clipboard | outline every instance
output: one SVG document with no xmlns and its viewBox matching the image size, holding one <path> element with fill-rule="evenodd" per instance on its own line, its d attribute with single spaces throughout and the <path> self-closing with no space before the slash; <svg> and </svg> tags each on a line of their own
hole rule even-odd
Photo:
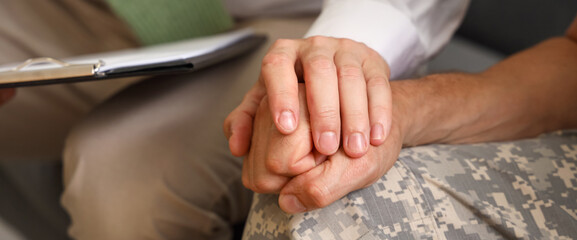
<svg viewBox="0 0 577 240">
<path fill-rule="evenodd" d="M 155 75 L 196 71 L 235 57 L 254 49 L 266 41 L 266 35 L 256 33 L 251 29 L 242 29 L 217 35 L 172 43 L 99 54 L 81 56 L 62 60 L 46 57 L 30 59 L 20 64 L 11 64 L 0 66 L 0 88 L 6 88 L 52 84 L 102 80 L 125 77 Z"/>
</svg>

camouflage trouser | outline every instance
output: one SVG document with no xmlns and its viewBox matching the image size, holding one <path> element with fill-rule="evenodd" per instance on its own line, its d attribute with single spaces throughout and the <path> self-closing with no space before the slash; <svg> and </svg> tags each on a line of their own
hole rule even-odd
<svg viewBox="0 0 577 240">
<path fill-rule="evenodd" d="M 251 213 L 245 228 L 244 237 L 250 239 L 460 239 L 499 239 L 503 238 L 550 239 L 568 239 L 577 238 L 577 131 L 565 131 L 546 135 L 534 139 L 511 142 L 467 145 L 433 145 L 403 149 L 395 166 L 377 182 L 368 188 L 353 192 L 325 208 L 302 214 L 288 215 L 279 209 L 276 195 L 255 194 Z"/>
</svg>

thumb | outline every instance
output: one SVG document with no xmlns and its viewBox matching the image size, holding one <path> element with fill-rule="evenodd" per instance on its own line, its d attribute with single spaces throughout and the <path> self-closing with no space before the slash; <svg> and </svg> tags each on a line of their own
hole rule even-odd
<svg viewBox="0 0 577 240">
<path fill-rule="evenodd" d="M 249 149 L 252 135 L 253 125 L 254 118 L 259 105 L 266 92 L 263 86 L 256 83 L 246 95 L 240 105 L 229 114 L 225 120 L 223 127 L 224 133 L 229 142 L 229 148 L 232 154 L 236 156 L 243 156 L 247 154 Z"/>
<path fill-rule="evenodd" d="M 394 163 L 398 155 L 398 151 L 387 151 L 382 147 L 371 147 L 367 153 L 363 157 L 354 159 L 349 158 L 341 148 L 335 155 L 329 157 L 319 165 L 311 170 L 295 177 L 288 182 L 283 188 L 280 193 L 279 202 L 280 207 L 287 213 L 296 213 L 303 212 L 325 207 L 336 201 L 351 192 L 369 186 L 381 177 Z"/>
<path fill-rule="evenodd" d="M 347 181 L 347 173 L 350 163 L 360 159 L 352 160 L 348 160 L 336 155 L 343 154 L 341 150 L 337 154 L 330 157 L 318 166 L 311 170 L 295 177 L 284 186 L 280 193 L 279 202 L 281 209 L 288 213 L 299 213 L 327 206 L 348 193 L 350 189 L 354 188 L 357 184 L 355 182 Z"/>
</svg>

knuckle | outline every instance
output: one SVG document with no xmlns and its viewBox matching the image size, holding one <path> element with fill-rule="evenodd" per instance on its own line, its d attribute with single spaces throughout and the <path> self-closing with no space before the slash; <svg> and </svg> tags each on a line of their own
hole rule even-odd
<svg viewBox="0 0 577 240">
<path fill-rule="evenodd" d="M 385 164 L 384 164 L 377 159 L 379 159 L 378 157 L 371 154 L 368 154 L 363 157 L 365 158 L 364 163 L 359 170 L 359 173 L 363 174 L 363 176 L 366 176 L 365 181 L 365 186 L 368 186 L 374 183 L 379 179 L 381 178 L 385 171 Z"/>
<path fill-rule="evenodd" d="M 339 68 L 338 75 L 339 79 L 344 80 L 359 80 L 364 78 L 362 69 L 360 67 L 352 65 L 344 65 Z"/>
<path fill-rule="evenodd" d="M 315 208 L 322 208 L 328 206 L 331 202 L 331 194 L 329 190 L 326 186 L 319 185 L 312 183 L 307 186 L 305 190 L 305 194 L 307 194 Z"/>
<path fill-rule="evenodd" d="M 282 52 L 271 52 L 264 56 L 262 62 L 263 67 L 274 67 L 288 65 L 292 65 L 292 61 L 290 57 L 286 53 Z"/>
<path fill-rule="evenodd" d="M 375 164 L 377 165 L 374 165 L 366 167 L 365 171 L 364 171 L 367 176 L 368 176 L 369 184 L 373 183 L 380 177 L 381 173 L 380 169 L 380 164 Z"/>
<path fill-rule="evenodd" d="M 344 48 L 357 48 L 363 46 L 364 46 L 364 44 L 360 42 L 358 42 L 348 38 L 340 38 L 339 40 L 339 44 Z"/>
<path fill-rule="evenodd" d="M 367 176 L 366 182 L 363 186 L 363 187 L 367 187 L 373 184 L 379 180 L 382 175 L 382 172 L 379 170 L 382 168 L 378 167 L 376 167 L 369 169 L 367 172 Z"/>
<path fill-rule="evenodd" d="M 315 116 L 323 121 L 335 121 L 340 119 L 340 112 L 337 108 L 329 107 L 321 107 L 317 112 Z"/>
<path fill-rule="evenodd" d="M 279 104 L 280 104 L 284 107 L 291 106 L 292 108 L 292 104 L 290 104 L 290 101 L 297 101 L 291 99 L 295 99 L 298 94 L 298 92 L 293 92 L 292 89 L 284 88 L 280 88 L 282 89 L 276 89 L 276 91 L 274 92 L 270 92 L 268 93 L 270 97 L 273 102 L 273 107 L 280 107 Z M 267 108 L 269 107 L 267 104 Z"/>
<path fill-rule="evenodd" d="M 285 174 L 287 170 L 286 168 L 280 161 L 268 158 L 265 162 L 265 168 L 272 173 L 281 175 Z"/>
<path fill-rule="evenodd" d="M 369 116 L 368 117 L 368 112 L 361 109 L 348 109 L 344 115 L 344 119 L 345 117 L 349 123 L 356 124 L 363 123 L 368 120 Z M 362 128 L 360 129 L 355 128 L 350 130 L 362 130 Z"/>
<path fill-rule="evenodd" d="M 285 167 L 278 167 L 275 169 L 270 169 L 269 171 L 274 174 L 282 176 L 294 176 L 300 174 L 301 172 L 299 167 L 293 164 L 291 164 Z"/>
<path fill-rule="evenodd" d="M 269 179 L 263 178 L 257 178 L 255 179 L 254 180 L 253 185 L 251 189 L 252 190 L 255 192 L 260 193 L 269 193 L 277 191 L 280 188 L 274 182 Z"/>
<path fill-rule="evenodd" d="M 297 166 L 293 165 L 290 165 L 289 167 L 288 165 L 287 172 L 284 174 L 289 175 L 289 174 L 291 175 L 295 175 L 300 173 L 299 170 L 300 170 Z"/>
<path fill-rule="evenodd" d="M 308 65 L 312 68 L 318 70 L 333 70 L 334 68 L 334 64 L 332 60 L 333 59 L 323 55 L 316 55 L 311 57 L 310 57 L 307 62 L 307 66 Z"/>
<path fill-rule="evenodd" d="M 339 42 L 341 48 L 346 49 L 350 51 L 354 51 L 362 56 L 370 57 L 371 58 L 375 56 L 373 55 L 372 54 L 372 49 L 368 47 L 365 43 L 346 38 L 341 38 Z"/>
<path fill-rule="evenodd" d="M 296 40 L 288 39 L 278 39 L 272 44 L 272 48 L 285 48 L 292 47 L 295 41 Z"/>
<path fill-rule="evenodd" d="M 367 79 L 367 87 L 370 88 L 379 88 L 388 89 L 389 87 L 390 82 L 389 84 L 388 78 L 383 75 L 378 75 L 380 76 L 372 76 Z"/>
<path fill-rule="evenodd" d="M 386 64 L 385 60 L 383 58 L 378 52 L 364 44 L 363 44 L 365 48 L 364 48 L 369 57 L 377 60 L 383 64 Z"/>
<path fill-rule="evenodd" d="M 287 166 L 286 172 L 283 174 L 286 176 L 294 176 L 303 173 L 303 171 L 307 171 L 302 169 L 302 168 L 295 164 L 290 164 L 292 165 Z"/>
<path fill-rule="evenodd" d="M 325 46 L 331 38 L 323 36 L 312 36 L 308 38 L 307 39 L 307 40 L 311 45 L 316 46 Z"/>
</svg>

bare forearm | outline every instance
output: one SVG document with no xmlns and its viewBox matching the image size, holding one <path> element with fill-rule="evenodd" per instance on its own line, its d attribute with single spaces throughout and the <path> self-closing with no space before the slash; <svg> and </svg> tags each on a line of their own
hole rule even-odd
<svg viewBox="0 0 577 240">
<path fill-rule="evenodd" d="M 439 74 L 416 80 L 401 81 L 392 83 L 394 110 L 402 115 L 397 120 L 402 122 L 406 145 L 417 145 L 436 142 L 451 143 L 463 143 L 506 140 L 534 136 L 544 132 L 559 129 L 577 127 L 577 43 L 567 37 L 548 40 L 530 49 L 520 53 L 498 64 L 481 74 Z"/>
</svg>

